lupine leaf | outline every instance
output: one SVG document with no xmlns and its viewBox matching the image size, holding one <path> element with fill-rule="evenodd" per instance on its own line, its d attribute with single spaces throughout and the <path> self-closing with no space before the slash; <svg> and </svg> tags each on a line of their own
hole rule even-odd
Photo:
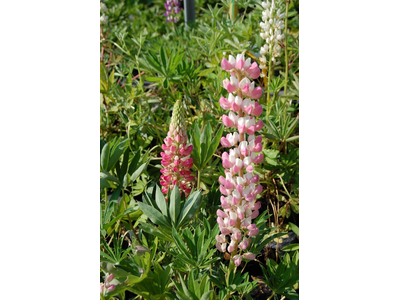
<svg viewBox="0 0 400 300">
<path fill-rule="evenodd" d="M 199 207 L 200 206 L 201 196 L 201 190 L 197 190 L 199 191 L 194 192 L 187 200 L 180 214 L 178 221 L 177 227 L 179 227 L 182 225 L 191 218 Z"/>
<path fill-rule="evenodd" d="M 110 152 L 110 144 L 108 143 L 106 143 L 103 148 L 101 154 L 101 161 L 100 159 L 102 169 L 108 171 L 109 154 Z"/>
<path fill-rule="evenodd" d="M 141 155 L 140 150 L 137 150 L 134 155 L 134 156 L 129 165 L 128 173 L 131 174 L 137 169 L 137 165 L 140 159 Z"/>
<path fill-rule="evenodd" d="M 198 258 L 197 257 L 196 248 L 193 234 L 192 233 L 189 228 L 187 228 L 183 230 L 182 235 L 194 259 Z"/>
<path fill-rule="evenodd" d="M 173 224 L 176 224 L 178 217 L 179 216 L 181 207 L 180 206 L 180 194 L 179 189 L 177 185 L 175 185 L 171 193 L 169 200 L 169 213 Z"/>
<path fill-rule="evenodd" d="M 214 137 L 211 142 L 208 146 L 208 151 L 206 157 L 206 161 L 202 164 L 205 166 L 212 157 L 217 149 L 221 139 L 223 132 L 223 126 L 221 125 L 218 130 L 215 134 Z M 211 132 L 211 136 L 213 135 Z"/>
<path fill-rule="evenodd" d="M 173 242 L 173 237 L 172 239 L 171 235 L 165 233 L 155 226 L 148 223 L 140 222 L 140 228 L 144 231 L 150 234 L 160 238 L 163 240 L 171 242 Z"/>
<path fill-rule="evenodd" d="M 132 174 L 130 179 L 130 183 L 134 182 L 138 177 L 144 170 L 147 166 L 148 162 L 143 163 L 133 174 Z"/>
<path fill-rule="evenodd" d="M 156 192 L 155 199 L 158 209 L 160 209 L 163 215 L 168 219 L 168 215 L 167 208 L 166 200 L 158 185 L 156 185 Z"/>
<path fill-rule="evenodd" d="M 172 229 L 172 236 L 176 245 L 182 254 L 185 255 L 190 261 L 191 256 L 189 254 L 186 249 L 186 246 L 184 242 L 174 227 Z"/>
<path fill-rule="evenodd" d="M 167 74 L 168 73 L 167 58 L 164 47 L 161 46 L 160 49 L 160 53 L 161 61 L 162 63 L 161 68 L 165 68 L 163 69 L 165 70 Z"/>
<path fill-rule="evenodd" d="M 107 180 L 115 182 L 119 184 L 120 184 L 120 183 L 119 179 L 112 175 L 108 172 L 104 170 L 100 172 L 100 178 L 106 179 Z"/>
<path fill-rule="evenodd" d="M 127 172 L 129 161 L 129 151 L 125 151 L 124 154 L 121 166 L 117 172 L 118 177 L 120 181 L 123 181 L 123 178 L 124 176 Z M 117 162 L 116 167 L 116 169 L 119 165 Z"/>
<path fill-rule="evenodd" d="M 171 227 L 166 218 L 156 209 L 148 205 L 141 202 L 138 202 L 138 204 L 140 208 L 145 215 L 149 217 L 149 218 L 154 224 L 167 227 L 167 228 L 171 228 Z"/>
<path fill-rule="evenodd" d="M 100 178 L 100 187 L 101 189 L 106 188 L 111 188 L 114 186 L 112 185 L 108 182 L 108 181 L 103 178 Z"/>
</svg>

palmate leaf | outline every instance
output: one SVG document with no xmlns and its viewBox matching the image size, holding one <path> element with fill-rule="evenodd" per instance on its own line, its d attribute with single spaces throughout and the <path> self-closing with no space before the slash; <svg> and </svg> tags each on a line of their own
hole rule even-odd
<svg viewBox="0 0 400 300">
<path fill-rule="evenodd" d="M 183 238 L 186 243 L 189 250 L 192 255 L 194 260 L 198 259 L 197 258 L 197 255 L 195 243 L 195 239 L 193 235 L 193 234 L 189 228 L 185 228 L 182 233 Z"/>
<path fill-rule="evenodd" d="M 178 228 L 187 222 L 195 213 L 199 207 L 201 202 L 201 190 L 198 190 L 189 196 L 180 214 L 178 219 L 177 226 Z"/>
<path fill-rule="evenodd" d="M 157 225 L 166 227 L 167 228 L 171 228 L 171 226 L 168 221 L 167 217 L 162 215 L 157 209 L 146 204 L 141 202 L 138 202 L 138 204 L 140 208 L 145 215 L 149 217 L 149 218 L 153 223 Z"/>
<path fill-rule="evenodd" d="M 152 235 L 160 238 L 163 240 L 170 242 L 174 242 L 172 237 L 171 234 L 164 232 L 159 228 L 158 228 L 153 225 L 148 223 L 140 222 L 140 228 L 144 231 Z"/>
<path fill-rule="evenodd" d="M 175 228 L 172 228 L 172 235 L 175 243 L 177 247 L 181 253 L 182 254 L 189 260 L 192 261 L 192 258 L 188 251 L 186 250 L 186 246 L 184 242 L 178 233 Z M 194 265 L 196 264 L 194 263 L 193 263 Z"/>
<path fill-rule="evenodd" d="M 202 133 L 200 130 L 197 123 L 195 122 L 190 133 L 190 141 L 193 145 L 193 150 L 191 156 L 193 158 L 193 162 L 195 166 L 198 170 L 204 169 L 214 154 L 220 142 L 222 136 L 223 130 L 223 125 L 220 126 L 216 133 L 213 132 L 210 123 L 206 125 Z"/>
</svg>

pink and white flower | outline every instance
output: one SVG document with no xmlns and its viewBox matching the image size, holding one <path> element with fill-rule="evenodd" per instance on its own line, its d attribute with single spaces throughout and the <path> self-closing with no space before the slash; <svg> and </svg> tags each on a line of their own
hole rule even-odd
<svg viewBox="0 0 400 300">
<path fill-rule="evenodd" d="M 222 116 L 222 121 L 226 127 L 234 128 L 238 131 L 221 138 L 221 145 L 230 149 L 222 154 L 222 164 L 225 169 L 225 176 L 219 177 L 221 195 L 221 209 L 217 210 L 217 220 L 221 233 L 216 236 L 218 250 L 222 252 L 229 251 L 232 260 L 236 266 L 240 265 L 242 258 L 253 260 L 256 256 L 249 252 L 244 252 L 250 246 L 251 236 L 258 235 L 259 229 L 251 221 L 258 216 L 261 204 L 255 200 L 262 191 L 262 186 L 258 184 L 259 176 L 255 174 L 253 165 L 263 160 L 262 147 L 262 137 L 254 135 L 264 126 L 262 120 L 255 120 L 262 112 L 262 106 L 255 100 L 261 97 L 263 90 L 259 87 L 255 87 L 254 83 L 248 78 L 255 79 L 261 74 L 256 62 L 252 63 L 250 58 L 246 59 L 243 54 L 238 54 L 236 58 L 230 55 L 228 60 L 224 58 L 221 63 L 222 68 L 231 74 L 230 79 L 223 80 L 223 85 L 229 94 L 227 98 L 221 96 L 220 104 L 223 109 L 229 110 L 228 114 Z"/>
</svg>

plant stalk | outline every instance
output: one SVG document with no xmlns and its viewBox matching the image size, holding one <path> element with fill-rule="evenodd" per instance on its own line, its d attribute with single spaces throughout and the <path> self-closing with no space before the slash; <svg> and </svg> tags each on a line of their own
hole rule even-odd
<svg viewBox="0 0 400 300">
<path fill-rule="evenodd" d="M 197 184 L 197 189 L 199 190 L 200 189 L 201 179 L 201 171 L 202 170 L 198 169 L 198 173 Z"/>
<path fill-rule="evenodd" d="M 229 12 L 230 18 L 233 25 L 233 22 L 237 16 L 238 14 L 238 8 L 235 4 L 235 0 L 232 0 L 230 5 Z"/>
<path fill-rule="evenodd" d="M 269 116 L 272 105 L 271 102 L 271 94 L 269 90 L 270 88 L 270 84 L 273 76 L 273 72 L 272 53 L 272 42 L 271 44 L 270 51 L 270 55 L 268 71 L 268 77 L 267 94 L 268 92 L 267 99 L 268 99 L 266 104 L 267 106 L 267 113 L 266 111 L 267 123 L 268 123 Z"/>
</svg>

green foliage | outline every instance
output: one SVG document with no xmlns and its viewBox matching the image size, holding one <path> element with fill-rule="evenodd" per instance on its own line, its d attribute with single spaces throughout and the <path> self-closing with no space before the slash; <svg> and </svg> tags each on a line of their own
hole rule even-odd
<svg viewBox="0 0 400 300">
<path fill-rule="evenodd" d="M 215 235 L 217 235 L 220 230 L 216 224 L 210 236 L 205 237 L 206 231 L 201 231 L 200 227 L 196 227 L 193 234 L 191 230 L 187 228 L 182 231 L 182 238 L 175 228 L 172 229 L 172 234 L 174 242 L 176 246 L 176 250 L 170 250 L 171 254 L 180 258 L 179 260 L 175 260 L 175 264 L 174 268 L 183 272 L 188 272 L 193 268 L 202 269 L 207 268 L 211 264 L 213 264 L 220 259 L 217 257 L 211 258 L 217 250 L 216 248 L 210 249 L 211 245 L 215 245 Z"/>
<path fill-rule="evenodd" d="M 124 190 L 125 189 L 138 179 L 139 175 L 145 170 L 149 161 L 147 161 L 139 165 L 141 155 L 140 150 L 136 151 L 132 159 L 130 160 L 128 148 L 128 139 L 121 140 L 116 138 L 111 142 L 107 143 L 101 148 L 100 163 L 101 168 L 100 175 L 100 188 L 115 187 L 121 186 Z M 122 156 L 122 162 L 120 162 Z"/>
<path fill-rule="evenodd" d="M 286 253 L 282 261 L 278 265 L 273 259 L 268 259 L 266 269 L 262 265 L 261 267 L 265 278 L 265 282 L 269 288 L 273 291 L 274 294 L 278 294 L 284 296 L 288 299 L 298 299 L 299 295 L 295 291 L 293 287 L 299 280 L 299 261 L 298 252 L 297 250 L 291 260 L 289 254 Z"/>
<path fill-rule="evenodd" d="M 223 125 L 220 126 L 216 133 L 213 132 L 210 124 L 208 122 L 202 133 L 200 130 L 196 122 L 195 124 L 194 122 L 192 131 L 190 133 L 190 141 L 194 147 L 191 156 L 193 158 L 193 162 L 197 169 L 200 170 L 204 169 L 207 164 L 214 154 L 220 142 L 222 136 L 223 130 Z"/>
<path fill-rule="evenodd" d="M 235 21 L 230 19 L 228 12 L 231 1 L 200 0 L 196 2 L 196 22 L 186 29 L 181 13 L 181 20 L 175 24 L 165 22 L 163 1 L 131 0 L 126 1 L 108 0 L 104 2 L 108 9 L 104 14 L 108 17 L 108 24 L 101 24 L 100 61 L 100 255 L 102 275 L 114 273 L 115 291 L 106 291 L 102 299 L 125 299 L 125 291 L 129 290 L 144 299 L 250 299 L 249 294 L 257 284 L 242 268 L 248 261 L 244 260 L 241 267 L 228 266 L 215 246 L 215 237 L 219 232 L 215 211 L 220 207 L 220 195 L 218 177 L 222 175 L 220 139 L 227 132 L 221 121 L 223 111 L 218 102 L 219 97 L 227 95 L 222 82 L 228 75 L 221 67 L 222 58 L 244 52 L 259 64 L 260 48 L 266 42 L 259 36 L 262 7 L 261 1 L 245 0 L 234 1 L 239 13 Z M 259 177 L 264 191 L 257 198 L 262 204 L 260 215 L 254 221 L 260 233 L 252 238 L 247 250 L 259 256 L 268 243 L 286 234 L 290 229 L 298 235 L 299 189 L 299 1 L 289 1 L 287 20 L 288 28 L 282 41 L 283 51 L 270 82 L 260 77 L 254 83 L 264 89 L 264 96 L 257 100 L 264 110 L 260 118 L 266 124 L 261 131 L 264 160 L 253 169 Z M 179 98 L 182 102 L 186 116 L 189 141 L 194 147 L 191 155 L 198 184 L 188 197 L 181 195 L 176 187 L 165 196 L 157 184 L 160 177 L 160 157 L 161 145 L 167 134 L 172 107 Z M 298 244 L 292 244 L 281 249 L 287 253 L 278 265 L 269 258 L 265 271 L 267 285 L 278 295 L 287 299 L 299 299 L 294 290 L 298 285 Z M 139 246 L 145 247 L 150 251 L 137 251 Z M 282 13 L 287 4 L 282 1 Z"/>
<path fill-rule="evenodd" d="M 132 255 L 131 248 L 126 249 L 120 257 L 120 245 L 118 245 L 112 257 L 101 251 L 100 269 L 105 273 L 114 275 L 114 279 L 109 284 L 113 284 L 117 287 L 112 291 L 105 289 L 104 299 L 110 299 L 111 296 L 122 293 L 126 290 L 135 286 L 141 282 L 147 277 L 150 270 L 150 253 L 146 253 L 142 256 L 136 255 Z M 131 255 L 127 254 L 131 253 Z"/>
<path fill-rule="evenodd" d="M 221 264 L 220 266 L 220 270 L 217 274 L 217 276 L 210 276 L 210 280 L 219 288 L 219 299 L 226 299 L 227 295 L 233 294 L 237 292 L 242 295 L 247 295 L 252 290 L 256 287 L 257 283 L 256 281 L 249 282 L 250 277 L 248 273 L 243 274 L 240 272 L 235 273 L 229 272 L 225 266 Z M 225 274 L 228 274 L 227 279 Z"/>
<path fill-rule="evenodd" d="M 139 202 L 138 204 L 141 210 L 157 227 L 151 224 L 141 222 L 141 226 L 143 230 L 160 238 L 172 242 L 173 240 L 171 236 L 173 227 L 179 228 L 186 224 L 199 208 L 201 199 L 201 195 L 200 191 L 193 192 L 186 200 L 184 194 L 180 196 L 178 188 L 176 184 L 169 197 L 167 202 L 158 185 L 155 185 L 155 187 L 151 188 L 146 192 L 144 193 L 143 202 Z M 149 191 L 152 196 L 151 197 L 148 193 Z"/>
<path fill-rule="evenodd" d="M 210 283 L 211 283 L 207 276 L 203 275 L 201 278 L 195 279 L 194 271 L 189 272 L 187 287 L 185 281 L 179 273 L 179 283 L 173 279 L 174 284 L 177 289 L 176 294 L 177 298 L 181 300 L 207 300 L 212 299 L 213 291 Z"/>
<path fill-rule="evenodd" d="M 135 284 L 130 290 L 137 294 L 141 296 L 146 300 L 162 300 L 172 296 L 173 295 L 169 292 L 172 286 L 169 284 L 170 280 L 170 273 L 171 269 L 168 265 L 164 270 L 158 263 L 154 263 L 154 270 L 148 272 L 148 276 L 143 280 Z"/>
</svg>

